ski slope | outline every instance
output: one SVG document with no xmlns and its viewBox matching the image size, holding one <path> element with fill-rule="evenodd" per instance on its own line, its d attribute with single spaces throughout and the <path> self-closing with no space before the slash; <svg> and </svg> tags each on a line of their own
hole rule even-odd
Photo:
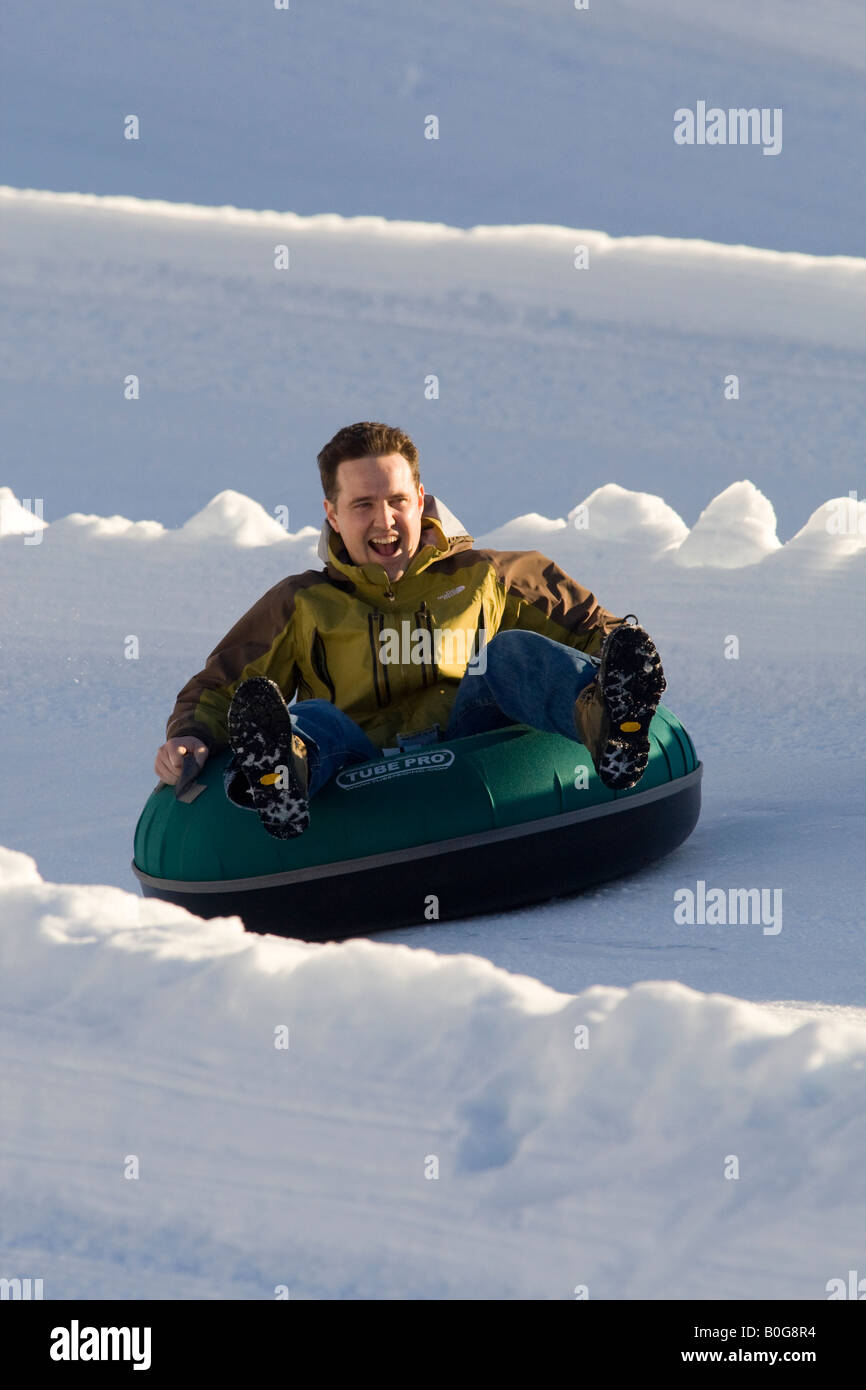
<svg viewBox="0 0 866 1390">
<path fill-rule="evenodd" d="M 131 7 L 95 0 L 80 8 L 52 0 L 5 0 L 0 69 L 0 126 L 14 135 L 4 149 L 4 180 L 12 185 L 207 204 L 446 222 L 451 225 L 540 223 L 604 229 L 611 234 L 698 238 L 822 254 L 863 254 L 864 194 L 862 131 L 866 122 L 866 12 L 859 0 L 653 0 L 592 0 L 583 12 L 560 0 L 292 0 L 289 8 L 227 0 L 157 0 Z M 782 110 L 782 152 L 765 158 L 760 148 L 676 146 L 673 114 L 702 100 L 709 106 Z M 140 121 L 139 139 L 124 139 L 124 122 L 131 113 Z M 439 119 L 438 140 L 424 138 L 429 115 Z"/>
<path fill-rule="evenodd" d="M 607 1298 L 816 1298 L 863 1259 L 863 1066 L 866 1032 L 862 891 L 866 518 L 858 413 L 863 381 L 865 261 L 549 227 L 473 228 L 242 211 L 3 189 L 1 278 L 13 318 L 1 361 L 7 446 L 0 496 L 0 721 L 5 785 L 0 824 L 0 988 L 4 1002 L 0 1182 L 16 1199 L 3 1225 L 2 1269 L 45 1278 L 46 1297 L 274 1297 L 460 1297 Z M 339 947 L 245 938 L 236 919 L 209 923 L 139 897 L 129 868 L 134 820 L 156 780 L 151 765 L 176 693 L 240 614 L 279 577 L 313 565 L 321 512 L 314 453 L 343 422 L 389 418 L 418 438 L 424 480 L 486 545 L 544 550 L 616 612 L 635 611 L 656 638 L 669 680 L 666 700 L 690 730 L 705 768 L 704 811 L 695 833 L 675 856 L 626 881 L 520 913 L 417 928 Z M 782 891 L 783 929 L 677 924 L 674 894 L 697 884 Z M 276 243 L 292 251 L 286 279 L 272 268 Z M 440 374 L 440 399 L 424 400 L 424 376 Z M 572 268 L 576 243 L 590 247 L 590 270 Z M 740 375 L 740 400 L 723 399 L 727 373 Z M 36 536 L 24 499 L 44 499 Z M 140 399 L 123 399 L 127 374 L 140 377 Z"/>
</svg>

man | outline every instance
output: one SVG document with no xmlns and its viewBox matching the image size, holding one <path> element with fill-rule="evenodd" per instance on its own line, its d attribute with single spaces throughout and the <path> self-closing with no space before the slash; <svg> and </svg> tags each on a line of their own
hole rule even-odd
<svg viewBox="0 0 866 1390">
<path fill-rule="evenodd" d="M 584 743 L 604 784 L 616 790 L 634 786 L 644 773 L 649 757 L 648 727 L 666 684 L 657 650 L 644 629 L 603 609 L 596 599 L 541 553 L 478 549 L 445 505 L 423 491 L 415 445 L 403 431 L 380 423 L 362 422 L 341 429 L 318 455 L 326 518 L 318 551 L 326 567 L 282 579 L 238 621 L 178 695 L 154 769 L 165 783 L 176 784 L 187 752 L 202 766 L 209 755 L 231 746 L 234 755 L 224 775 L 226 794 L 237 804 L 256 811 L 269 834 L 286 840 L 302 832 L 309 823 L 309 801 L 343 766 L 376 758 L 384 747 L 406 749 L 521 722 Z"/>
</svg>

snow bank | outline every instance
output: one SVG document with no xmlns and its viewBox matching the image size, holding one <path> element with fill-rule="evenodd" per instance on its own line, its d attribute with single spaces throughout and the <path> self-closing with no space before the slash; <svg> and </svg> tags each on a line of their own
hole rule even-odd
<svg viewBox="0 0 866 1390">
<path fill-rule="evenodd" d="M 288 531 L 256 501 L 234 490 L 223 490 L 177 530 L 172 530 L 153 520 L 133 521 L 117 515 L 109 517 L 76 512 L 49 523 L 21 504 L 8 486 L 0 489 L 0 538 L 51 529 L 53 543 L 62 538 L 74 541 L 126 540 L 137 541 L 165 540 L 174 543 L 208 545 L 215 543 L 244 548 L 251 548 L 290 543 L 309 551 L 313 559 L 320 529 L 306 525 L 294 533 Z"/>
<path fill-rule="evenodd" d="M 214 206 L 121 195 L 100 195 L 0 185 L 0 199 L 10 203 L 35 203 L 61 208 L 125 214 L 161 219 L 295 232 L 327 233 L 350 238 L 361 232 L 391 242 L 415 242 L 428 245 L 431 241 L 471 242 L 486 250 L 497 245 L 521 248 L 528 242 L 536 248 L 570 246 L 576 236 L 582 238 L 592 253 L 627 257 L 650 254 L 676 260 L 752 262 L 763 265 L 841 273 L 852 277 L 860 284 L 866 272 L 866 259 L 854 255 L 818 255 L 739 244 L 733 245 L 701 239 L 648 235 L 612 236 L 601 230 L 538 223 L 479 225 L 466 228 L 435 221 L 403 220 L 375 215 L 346 216 L 332 212 L 303 215 L 284 210 L 240 208 L 229 205 Z"/>
<path fill-rule="evenodd" d="M 824 1298 L 826 1281 L 855 1266 L 866 1201 L 862 1091 L 866 1030 L 831 1018 L 797 1025 L 758 1007 L 665 981 L 565 995 L 469 955 L 444 956 L 366 941 L 326 946 L 247 936 L 236 918 L 204 923 L 181 910 L 105 887 L 43 883 L 30 857 L 4 849 L 0 854 L 0 995 L 5 1056 L 3 1183 L 17 1194 L 5 1224 L 5 1273 L 44 1277 L 46 1297 L 273 1297 L 276 1284 L 288 1284 L 292 1297 L 573 1298 L 582 1284 L 591 1297 Z"/>
<path fill-rule="evenodd" d="M 173 268 L 223 277 L 228 254 L 232 269 L 258 303 L 255 286 L 273 280 L 273 239 L 278 236 L 303 268 L 303 281 L 344 295 L 379 289 L 413 303 L 413 313 L 432 296 L 448 296 L 442 308 L 451 322 L 482 293 L 501 304 L 499 331 L 531 302 L 536 312 L 543 307 L 558 323 L 583 328 L 587 322 L 654 326 L 678 331 L 790 339 L 863 349 L 866 258 L 838 255 L 821 256 L 676 237 L 612 236 L 601 230 L 539 224 L 458 227 L 443 223 L 321 213 L 305 216 L 294 213 L 0 186 L 0 201 L 14 249 L 33 257 L 60 218 L 76 218 L 77 275 L 104 277 L 102 242 L 109 237 L 114 258 L 123 242 L 126 254 L 147 260 L 162 237 L 169 239 Z M 587 269 L 577 268 L 579 247 L 588 255 Z M 268 245 L 270 255 L 259 258 L 259 248 Z"/>
<path fill-rule="evenodd" d="M 490 548 L 554 550 L 564 565 L 594 545 L 644 563 L 667 556 L 683 567 L 736 569 L 751 566 L 784 549 L 807 563 L 812 560 L 827 563 L 866 551 L 866 503 L 840 498 L 824 503 L 784 547 L 777 537 L 775 514 L 772 504 L 749 480 L 733 484 L 708 504 L 691 531 L 679 515 L 659 497 L 609 484 L 595 490 L 562 518 L 550 519 L 536 512 L 523 515 L 476 538 L 477 545 Z M 208 546 L 214 542 L 240 548 L 258 548 L 289 543 L 295 550 L 286 557 L 287 563 L 319 566 L 315 551 L 320 529 L 311 525 L 289 532 L 256 501 L 235 490 L 223 490 L 175 532 L 156 522 L 73 513 L 50 524 L 52 543 L 59 539 L 161 541 Z M 9 487 L 0 488 L 0 538 L 48 528 L 48 524 L 20 504 Z"/>
<path fill-rule="evenodd" d="M 666 558 L 690 569 L 744 569 L 782 551 L 807 564 L 829 564 L 866 552 L 866 503 L 839 497 L 823 504 L 783 547 L 777 536 L 774 507 L 752 482 L 735 482 L 706 506 L 691 530 L 666 502 L 648 492 L 633 492 L 613 482 L 596 489 L 564 517 L 551 518 L 532 511 L 476 538 L 478 546 L 507 550 L 541 550 L 565 565 L 587 561 L 588 553 L 619 553 L 635 564 Z M 289 532 L 257 502 L 237 491 L 222 491 L 175 532 L 154 521 L 130 521 L 123 517 L 86 516 L 78 511 L 51 523 L 51 543 L 63 538 L 79 541 L 164 541 L 203 546 L 227 545 L 246 550 L 290 543 L 294 549 L 286 554 L 286 566 L 317 566 L 318 528 L 311 525 Z M 10 488 L 0 488 L 0 537 L 17 537 L 27 531 L 45 531 L 48 524 L 20 504 Z"/>
</svg>

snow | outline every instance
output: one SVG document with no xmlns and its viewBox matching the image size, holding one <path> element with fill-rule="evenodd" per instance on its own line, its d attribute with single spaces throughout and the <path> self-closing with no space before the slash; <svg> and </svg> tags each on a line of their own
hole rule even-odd
<svg viewBox="0 0 866 1390">
<path fill-rule="evenodd" d="M 534 512 L 516 518 L 502 526 L 494 529 L 477 538 L 479 543 L 487 547 L 505 550 L 521 548 L 543 549 L 552 542 L 553 533 L 560 532 L 569 524 L 564 518 L 551 519 Z"/>
<path fill-rule="evenodd" d="M 864 1202 L 862 1094 L 866 1025 L 833 1016 L 764 1008 L 669 981 L 615 988 L 596 985 L 571 997 L 464 952 L 452 955 L 362 941 L 328 947 L 246 935 L 236 918 L 202 922 L 181 910 L 113 888 L 43 883 L 30 856 L 2 851 L 3 913 L 4 1182 L 17 1192 L 4 1224 L 5 1261 L 44 1272 L 46 1297 L 269 1298 L 284 1283 L 293 1298 L 573 1298 L 580 1284 L 592 1299 L 672 1296 L 821 1298 L 828 1278 L 857 1265 L 859 1233 L 850 1216 Z M 139 1177 L 123 1177 L 134 1155 Z"/>
<path fill-rule="evenodd" d="M 746 477 L 772 501 L 784 541 L 826 500 L 863 488 L 860 417 L 866 372 L 866 259 L 831 258 L 646 236 L 617 238 L 577 227 L 414 226 L 381 219 L 178 208 L 131 197 L 90 197 L 0 189 L 0 288 L 15 325 L 0 347 L 0 367 L 6 387 L 3 482 L 19 497 L 41 496 L 46 521 L 74 513 L 154 519 L 176 530 L 222 491 L 242 491 L 274 519 L 282 506 L 290 531 L 322 521 L 316 454 L 342 420 L 397 419 L 417 441 L 426 475 L 479 537 L 533 511 L 564 518 L 578 501 L 609 485 L 662 497 L 690 528 L 709 500 Z M 289 270 L 274 269 L 275 246 L 289 247 Z M 574 247 L 589 247 L 589 269 L 574 269 Z M 127 377 L 138 377 L 138 399 L 125 398 Z M 739 397 L 725 398 L 728 377 L 737 376 Z M 424 395 L 429 377 L 438 377 L 438 399 Z"/>
<path fill-rule="evenodd" d="M 649 558 L 670 550 L 681 548 L 688 534 L 688 528 L 680 516 L 659 497 L 649 494 L 631 492 L 615 483 L 597 489 L 569 513 L 568 520 L 576 529 L 589 531 L 594 542 L 627 545 L 633 554 L 636 548 Z"/>
<path fill-rule="evenodd" d="M 16 1196 L 3 1217 L 0 1276 L 42 1276 L 47 1298 L 272 1298 L 279 1284 L 307 1298 L 589 1298 L 824 1299 L 828 1281 L 862 1266 L 866 990 L 862 880 L 866 739 L 866 508 L 861 439 L 866 360 L 865 200 L 852 133 L 863 129 L 866 10 L 849 2 L 622 0 L 581 13 L 558 0 L 294 5 L 286 13 L 219 0 L 125 8 L 94 0 L 85 33 L 75 7 L 13 4 L 4 20 L 0 116 L 13 129 L 0 190 L 0 284 L 9 326 L 0 344 L 5 446 L 0 484 L 0 1042 L 0 1184 Z M 134 823 L 154 784 L 153 758 L 177 692 L 242 613 L 284 575 L 313 567 L 323 510 L 315 454 L 340 425 L 365 417 L 401 423 L 419 444 L 423 481 L 485 545 L 547 553 L 616 613 L 635 612 L 657 640 L 669 682 L 665 699 L 691 733 L 704 766 L 702 819 L 680 851 L 634 877 L 516 913 L 419 926 L 337 946 L 249 936 L 234 917 L 207 922 L 140 895 L 130 868 Z M 672 112 L 700 101 L 784 108 L 783 152 L 676 147 Z M 780 903 L 782 927 L 677 921 L 676 903 L 698 888 L 760 890 Z M 143 138 L 125 142 L 119 125 L 138 112 Z M 441 119 L 439 142 L 422 137 L 428 112 Z"/>
<path fill-rule="evenodd" d="M 587 529 L 537 516 L 505 527 L 509 546 L 542 546 L 618 611 L 636 611 L 656 637 L 666 663 L 669 702 L 692 733 L 705 767 L 703 818 L 681 851 L 634 878 L 514 914 L 409 929 L 338 947 L 247 937 L 236 918 L 207 923 L 138 894 L 129 867 L 134 819 L 155 781 L 151 763 L 176 691 L 238 615 L 283 574 L 316 565 L 314 525 L 289 535 L 250 497 L 222 493 L 198 514 L 197 536 L 146 522 L 49 523 L 35 546 L 14 532 L 0 541 L 5 792 L 0 858 L 0 940 L 6 1133 L 0 1178 L 18 1197 L 5 1232 L 5 1263 L 43 1272 L 48 1297 L 271 1297 L 281 1283 L 296 1297 L 570 1297 L 585 1284 L 591 1297 L 822 1298 L 827 1280 L 857 1266 L 863 1194 L 862 1066 L 866 1039 L 859 862 L 864 814 L 863 547 L 825 531 L 816 550 L 797 537 L 757 561 L 733 523 L 767 515 L 770 503 L 746 483 L 692 567 L 677 565 L 682 523 L 660 498 L 610 486 L 586 497 Z M 783 929 L 769 936 L 759 924 L 678 925 L 675 896 L 701 881 L 724 890 L 756 887 L 783 894 Z M 274 1051 L 273 1029 L 290 1027 L 289 1054 Z M 574 1048 L 575 1026 L 590 1023 L 590 1048 Z M 123 1179 L 127 1155 L 139 1156 L 140 1180 Z M 723 655 L 731 633 L 740 642 L 737 660 Z M 140 642 L 137 660 L 123 655 L 131 634 Z"/>
<path fill-rule="evenodd" d="M 806 523 L 788 543 L 785 549 L 786 557 L 792 557 L 795 562 L 808 555 L 810 563 L 831 565 L 866 549 L 866 501 L 859 501 L 856 495 L 831 499 L 815 510 Z"/>
<path fill-rule="evenodd" d="M 776 516 L 771 503 L 751 482 L 745 480 L 731 485 L 708 505 L 700 515 L 696 524 L 678 548 L 675 557 L 677 563 L 691 567 L 711 565 L 727 568 L 735 568 L 755 563 L 779 549 L 781 544 L 776 533 Z"/>
<path fill-rule="evenodd" d="M 134 522 L 117 514 L 110 517 L 74 512 L 57 520 L 53 525 L 54 536 L 68 535 L 72 540 L 86 541 L 104 539 L 121 539 L 135 541 L 151 540 L 167 534 L 161 523 L 150 521 Z"/>
<path fill-rule="evenodd" d="M 858 0 L 725 0 L 607 0 L 579 13 L 570 0 L 400 0 L 329 0 L 328 4 L 246 5 L 234 0 L 186 0 L 181 24 L 175 0 L 149 0 L 146 7 L 119 8 L 109 0 L 90 0 L 84 17 L 72 6 L 6 0 L 0 80 L 0 120 L 14 132 L 3 168 L 9 184 L 198 204 L 384 217 L 459 226 L 534 223 L 602 228 L 616 236 L 651 234 L 828 254 L 861 254 L 865 199 L 857 135 L 865 125 L 866 12 Z M 674 112 L 702 100 L 723 107 L 783 108 L 783 151 L 766 159 L 758 148 L 682 148 L 673 143 Z M 124 119 L 132 112 L 140 118 L 140 139 L 124 139 Z M 439 116 L 439 140 L 425 139 L 426 117 Z"/>
<path fill-rule="evenodd" d="M 45 529 L 47 524 L 40 515 L 32 499 L 28 499 L 30 505 L 26 506 L 16 498 L 9 486 L 2 486 L 0 490 L 0 536 L 23 535 L 32 537 L 34 541 L 37 534 Z"/>
<path fill-rule="evenodd" d="M 215 496 L 206 507 L 192 517 L 180 528 L 177 538 L 194 542 L 218 541 L 227 544 L 250 547 L 281 543 L 287 539 L 286 530 L 258 504 L 234 490 L 227 489 Z M 318 535 L 314 528 L 308 528 L 308 533 Z"/>
</svg>

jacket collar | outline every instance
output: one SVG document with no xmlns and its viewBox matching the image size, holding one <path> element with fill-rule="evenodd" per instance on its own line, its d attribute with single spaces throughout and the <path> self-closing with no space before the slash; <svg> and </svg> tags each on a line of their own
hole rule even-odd
<svg viewBox="0 0 866 1390">
<path fill-rule="evenodd" d="M 383 566 L 373 563 L 362 566 L 355 565 L 350 559 L 339 535 L 326 519 L 321 530 L 317 551 L 319 558 L 326 564 L 329 575 L 335 579 L 348 579 L 359 589 L 383 591 L 399 587 L 403 580 L 419 573 L 430 564 L 456 551 L 465 549 L 472 545 L 474 539 L 450 510 L 432 494 L 425 494 L 420 542 L 403 578 L 392 585 Z"/>
</svg>

